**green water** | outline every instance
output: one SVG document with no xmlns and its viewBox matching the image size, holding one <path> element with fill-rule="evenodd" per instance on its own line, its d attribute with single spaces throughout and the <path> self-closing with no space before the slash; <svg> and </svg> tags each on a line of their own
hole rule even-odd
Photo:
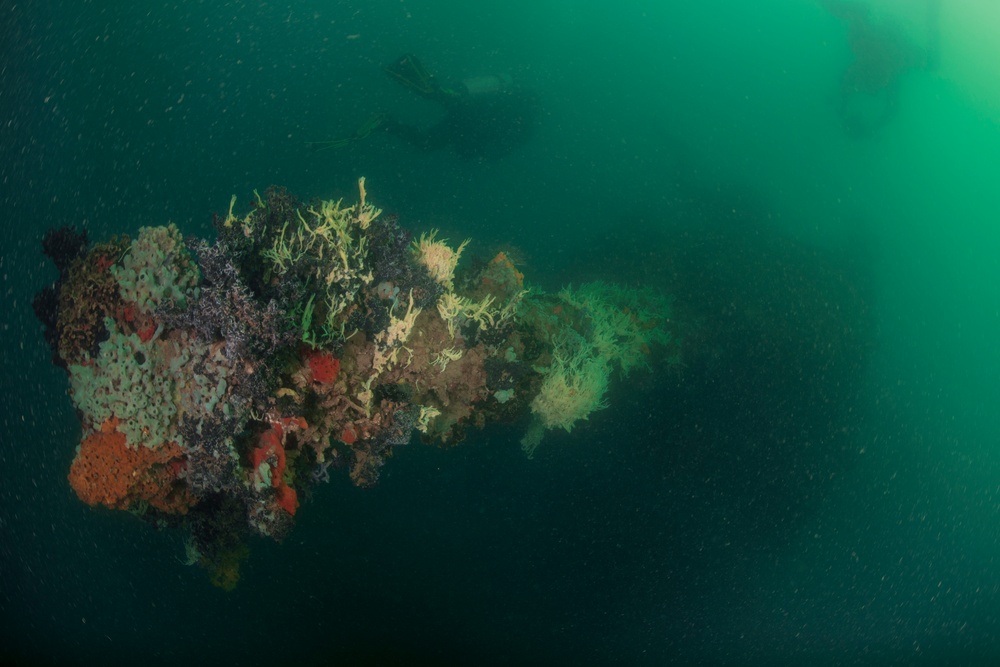
<svg viewBox="0 0 1000 667">
<path fill-rule="evenodd" d="M 853 58 L 848 22 L 808 0 L 672 2 L 225 2 L 9 2 L 0 7 L 0 278 L 0 466 L 0 659 L 19 664 L 303 663 L 574 664 L 758 663 L 981 664 L 1000 654 L 998 417 L 1000 96 L 992 36 L 1000 16 L 987 0 L 946 0 L 931 26 L 916 1 L 884 0 L 868 15 L 873 24 L 892 26 L 919 51 L 936 34 L 935 66 L 899 72 L 893 114 L 862 137 L 848 131 L 838 107 Z M 79 503 L 64 480 L 80 431 L 31 309 L 31 295 L 56 276 L 38 249 L 44 230 L 67 222 L 86 227 L 92 240 L 172 220 L 187 234 L 210 235 L 212 212 L 225 212 L 233 192 L 246 204 L 253 189 L 279 183 L 302 197 L 349 196 L 364 174 L 370 198 L 414 231 L 434 227 L 486 249 L 509 243 L 519 250 L 527 279 L 549 288 L 599 277 L 671 291 L 691 329 L 682 371 L 630 377 L 583 429 L 546 441 L 533 461 L 523 459 L 516 427 L 479 431 L 453 451 L 413 445 L 398 451 L 375 490 L 357 490 L 343 476 L 316 490 L 284 545 L 258 543 L 234 594 L 211 589 L 201 572 L 183 566 L 181 536 Z M 338 151 L 310 153 L 305 142 L 344 136 L 378 111 L 427 127 L 441 111 L 388 80 L 381 67 L 408 51 L 443 78 L 507 72 L 540 97 L 541 115 L 533 138 L 501 158 L 470 161 L 445 150 L 425 154 L 382 133 Z"/>
</svg>

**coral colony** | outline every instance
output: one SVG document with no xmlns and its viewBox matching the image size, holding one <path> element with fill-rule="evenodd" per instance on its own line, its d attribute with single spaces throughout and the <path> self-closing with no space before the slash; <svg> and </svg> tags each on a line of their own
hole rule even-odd
<svg viewBox="0 0 1000 667">
<path fill-rule="evenodd" d="M 593 283 L 551 294 L 527 288 L 522 275 L 503 252 L 455 274 L 468 240 L 454 248 L 432 230 L 415 240 L 391 217 L 370 204 L 361 178 L 357 204 L 321 200 L 304 206 L 281 189 L 270 189 L 243 218 L 234 214 L 235 196 L 225 218 L 216 218 L 217 241 L 184 240 L 175 226 L 141 228 L 135 240 L 124 236 L 91 245 L 84 234 L 65 228 L 48 233 L 42 247 L 61 272 L 58 281 L 38 294 L 34 304 L 57 364 L 69 373 L 70 395 L 82 424 L 82 439 L 69 472 L 70 485 L 85 504 L 128 511 L 156 525 L 187 530 L 187 561 L 207 568 L 216 586 L 235 587 L 249 535 L 281 539 L 287 534 L 309 486 L 329 479 L 329 469 L 346 468 L 356 486 L 372 486 L 394 448 L 408 444 L 417 430 L 424 442 L 448 446 L 462 442 L 468 428 L 494 421 L 523 424 L 522 448 L 531 457 L 549 429 L 571 430 L 595 410 L 604 408 L 611 375 L 622 377 L 670 344 L 667 300 L 653 292 Z"/>
</svg>

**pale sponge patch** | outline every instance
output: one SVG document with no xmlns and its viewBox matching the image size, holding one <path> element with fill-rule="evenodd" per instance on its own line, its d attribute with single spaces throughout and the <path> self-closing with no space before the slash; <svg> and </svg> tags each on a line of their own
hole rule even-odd
<svg viewBox="0 0 1000 667">
<path fill-rule="evenodd" d="M 146 446 L 153 449 L 175 438 L 172 431 L 178 413 L 174 398 L 175 377 L 166 371 L 168 365 L 161 352 L 162 344 L 156 340 L 144 342 L 134 333 L 126 335 L 118 329 L 113 319 L 105 318 L 105 326 L 108 332 L 108 339 L 100 344 L 100 355 L 82 365 L 70 365 L 70 394 L 76 407 L 82 413 L 85 430 L 99 430 L 103 423 L 114 418 L 120 420 L 119 430 L 124 433 L 128 447 Z"/>
<path fill-rule="evenodd" d="M 126 301 L 135 302 L 142 313 L 151 313 L 161 306 L 171 306 L 181 309 L 186 308 L 190 296 L 196 298 L 201 272 L 183 243 L 182 235 L 174 224 L 166 226 L 141 228 L 138 237 L 131 245 L 120 266 L 113 266 L 111 270 L 119 284 L 122 296 Z"/>
</svg>

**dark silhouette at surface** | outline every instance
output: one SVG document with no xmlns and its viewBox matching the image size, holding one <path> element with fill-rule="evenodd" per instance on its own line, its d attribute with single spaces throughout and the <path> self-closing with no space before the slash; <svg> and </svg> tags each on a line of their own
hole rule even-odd
<svg viewBox="0 0 1000 667">
<path fill-rule="evenodd" d="M 403 140 L 422 151 L 448 149 L 466 158 L 499 157 L 527 141 L 533 132 L 537 110 L 537 100 L 534 94 L 515 85 L 508 75 L 491 75 L 472 78 L 452 85 L 443 85 L 421 65 L 413 55 L 406 54 L 385 68 L 388 75 L 421 96 L 442 106 L 446 113 L 442 120 L 426 129 L 402 122 L 390 116 L 385 117 L 383 125 L 386 132 Z"/>
<path fill-rule="evenodd" d="M 832 14 L 846 23 L 849 43 L 853 58 L 842 76 L 837 101 L 837 111 L 846 130 L 850 135 L 861 138 L 874 135 L 894 118 L 898 109 L 901 82 L 908 73 L 917 70 L 927 70 L 933 67 L 937 59 L 940 0 L 924 0 L 926 37 L 923 46 L 914 42 L 895 24 L 876 20 L 867 5 L 841 0 L 821 0 L 822 5 Z"/>
<path fill-rule="evenodd" d="M 415 56 L 407 54 L 385 67 L 388 76 L 420 96 L 440 106 L 445 112 L 443 119 L 428 127 L 406 123 L 387 113 L 375 114 L 351 136 L 339 139 L 310 143 L 314 150 L 338 148 L 368 137 L 377 130 L 382 130 L 423 152 L 449 150 L 465 158 L 497 158 L 527 142 L 533 134 L 539 104 L 535 94 L 515 84 L 509 76 L 503 74 L 480 76 L 453 83 L 444 84 L 426 70 Z"/>
</svg>

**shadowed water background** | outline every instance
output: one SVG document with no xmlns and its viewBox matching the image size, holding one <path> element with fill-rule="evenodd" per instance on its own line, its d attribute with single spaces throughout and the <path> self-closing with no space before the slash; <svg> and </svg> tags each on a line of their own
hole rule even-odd
<svg viewBox="0 0 1000 667">
<path fill-rule="evenodd" d="M 895 115 L 867 137 L 852 136 L 837 111 L 843 74 L 854 60 L 845 21 L 812 2 L 595 3 L 557 2 L 182 2 L 21 2 L 1 6 L 0 321 L 0 466 L 0 659 L 22 664 L 299 664 L 383 662 L 570 664 L 756 663 L 780 658 L 835 664 L 987 662 L 999 652 L 997 349 L 1000 279 L 997 203 L 1000 101 L 981 27 L 1000 18 L 985 2 L 956 0 L 942 5 L 936 67 L 901 73 Z M 634 375 L 613 385 L 609 407 L 569 434 L 553 434 L 528 461 L 518 446 L 524 424 L 490 427 L 449 451 L 413 443 L 397 450 L 375 489 L 357 490 L 343 474 L 314 489 L 285 544 L 255 542 L 235 592 L 215 590 L 199 569 L 184 567 L 182 535 L 80 503 L 65 480 L 80 429 L 31 309 L 32 294 L 57 276 L 39 250 L 45 229 L 70 223 L 85 227 L 93 240 L 173 221 L 187 234 L 210 236 L 212 212 L 224 214 L 233 193 L 247 206 L 254 189 L 278 183 L 301 197 L 351 196 L 362 174 L 371 199 L 414 231 L 437 226 L 448 239 L 473 238 L 470 254 L 510 243 L 519 251 L 527 279 L 548 289 L 599 278 L 669 291 L 686 335 L 681 369 Z M 498 160 L 467 160 L 445 151 L 423 154 L 381 133 L 337 151 L 310 153 L 305 142 L 344 136 L 378 111 L 427 125 L 441 112 L 388 80 L 381 67 L 408 51 L 443 78 L 506 72 L 538 94 L 542 111 L 533 139 Z M 913 4 L 886 0 L 873 11 L 919 45 L 926 33 Z"/>
</svg>

